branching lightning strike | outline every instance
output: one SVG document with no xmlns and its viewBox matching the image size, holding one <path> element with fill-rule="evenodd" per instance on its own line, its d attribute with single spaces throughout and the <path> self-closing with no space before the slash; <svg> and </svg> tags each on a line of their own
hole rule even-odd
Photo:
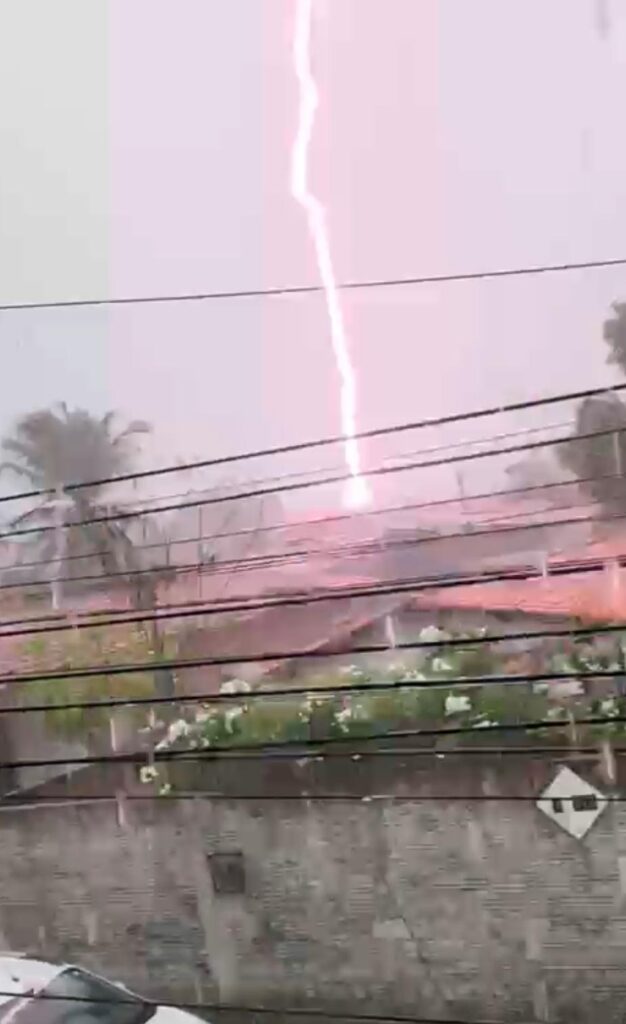
<svg viewBox="0 0 626 1024">
<path fill-rule="evenodd" d="M 363 506 L 370 498 L 368 485 L 362 475 L 361 458 L 356 432 L 356 405 L 357 393 L 355 373 L 350 356 L 349 346 L 331 253 L 324 206 L 309 187 L 308 157 L 319 97 L 318 88 L 311 68 L 311 31 L 313 0 L 295 0 L 296 8 L 293 44 L 293 63 L 299 87 L 299 109 L 298 126 L 292 153 L 291 187 L 293 196 L 305 211 L 325 296 L 333 351 L 340 379 L 340 411 L 346 463 L 350 474 L 350 480 L 345 492 L 345 503 L 352 507 Z"/>
</svg>

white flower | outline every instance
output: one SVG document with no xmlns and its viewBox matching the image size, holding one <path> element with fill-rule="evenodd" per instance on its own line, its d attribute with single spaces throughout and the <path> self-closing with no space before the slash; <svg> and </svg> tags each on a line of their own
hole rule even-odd
<svg viewBox="0 0 626 1024">
<path fill-rule="evenodd" d="M 493 721 L 488 718 L 484 718 L 479 721 L 475 723 L 475 728 L 485 728 L 499 725 L 497 721 Z"/>
<path fill-rule="evenodd" d="M 427 677 L 421 672 L 417 670 L 408 670 L 403 673 L 399 680 L 401 682 L 425 681 Z"/>
<path fill-rule="evenodd" d="M 153 765 L 145 765 L 140 768 L 139 775 L 141 783 L 148 784 L 157 779 L 159 774 L 158 769 Z"/>
<path fill-rule="evenodd" d="M 619 709 L 615 697 L 610 697 L 603 700 L 600 705 L 600 710 L 602 714 L 611 717 L 615 717 L 619 715 Z"/>
<path fill-rule="evenodd" d="M 224 720 L 227 731 L 232 732 L 235 721 L 243 714 L 243 707 L 234 707 L 228 709 L 224 714 Z"/>
<path fill-rule="evenodd" d="M 366 717 L 364 706 L 357 704 L 348 704 L 335 714 L 335 720 L 343 731 L 348 731 L 350 721 L 355 720 L 364 720 Z"/>
<path fill-rule="evenodd" d="M 431 667 L 434 672 L 448 672 L 452 670 L 452 666 L 450 662 L 446 659 L 442 657 L 434 657 L 432 660 Z"/>
<path fill-rule="evenodd" d="M 347 677 L 356 679 L 361 678 L 365 675 L 364 671 L 359 666 L 352 664 L 348 666 L 344 666 L 340 668 L 339 673 L 343 677 Z"/>
<path fill-rule="evenodd" d="M 569 673 L 574 673 L 576 670 L 569 657 L 563 654 L 558 654 L 553 657 L 552 664 L 553 670 L 564 674 Z"/>
<path fill-rule="evenodd" d="M 156 744 L 155 749 L 160 750 L 166 749 L 176 742 L 180 738 L 186 736 L 191 732 L 193 727 L 184 719 L 178 719 L 171 723 L 168 728 L 166 735 Z"/>
<path fill-rule="evenodd" d="M 401 674 L 405 672 L 406 668 L 405 664 L 400 662 L 395 662 L 390 664 L 388 668 L 388 672 L 393 675 Z"/>
<path fill-rule="evenodd" d="M 584 687 L 582 681 L 578 678 L 567 680 L 556 680 L 551 683 L 550 688 L 552 693 L 564 697 L 576 696 L 584 693 Z"/>
<path fill-rule="evenodd" d="M 203 724 L 205 723 L 215 716 L 215 710 L 210 708 L 203 708 L 196 712 L 195 719 L 196 724 Z"/>
<path fill-rule="evenodd" d="M 471 710 L 471 702 L 469 696 L 465 695 L 457 695 L 451 694 L 446 697 L 445 704 L 445 714 L 449 715 L 466 712 Z"/>
<path fill-rule="evenodd" d="M 323 707 L 328 699 L 324 696 L 315 695 L 312 693 L 307 693 L 304 704 L 305 708 L 309 712 L 313 711 L 317 707 Z"/>
<path fill-rule="evenodd" d="M 251 689 L 250 685 L 246 680 L 236 679 L 227 680 L 220 685 L 220 694 L 229 694 L 248 693 Z"/>
<path fill-rule="evenodd" d="M 184 719 L 178 719 L 171 723 L 168 729 L 167 736 L 167 742 L 171 744 L 175 742 L 180 738 L 188 735 L 192 728 L 191 724 Z"/>
<path fill-rule="evenodd" d="M 550 720 L 560 719 L 564 717 L 566 713 L 565 709 L 559 706 L 553 706 L 548 709 L 546 717 Z"/>
<path fill-rule="evenodd" d="M 600 661 L 586 658 L 581 658 L 582 663 L 584 667 L 587 671 L 591 673 L 595 671 L 603 672 L 603 666 Z"/>
<path fill-rule="evenodd" d="M 419 638 L 423 643 L 443 642 L 450 639 L 450 635 L 436 626 L 431 625 L 426 627 L 425 627 L 420 631 Z"/>
<path fill-rule="evenodd" d="M 171 793 L 172 787 L 170 783 L 164 783 L 159 789 L 159 796 L 163 796 L 167 795 Z"/>
</svg>

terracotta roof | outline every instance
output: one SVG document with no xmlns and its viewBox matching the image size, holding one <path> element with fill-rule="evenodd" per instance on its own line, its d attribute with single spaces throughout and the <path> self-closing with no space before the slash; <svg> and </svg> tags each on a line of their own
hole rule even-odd
<svg viewBox="0 0 626 1024">
<path fill-rule="evenodd" d="M 573 618 L 597 622 L 615 619 L 626 619 L 626 570 L 621 569 L 611 573 L 601 570 L 582 575 L 574 573 L 557 577 L 461 586 L 427 592 L 414 598 L 414 606 L 421 608 L 471 609 L 475 610 L 517 612 L 524 614 Z"/>
<path fill-rule="evenodd" d="M 241 656 L 242 660 L 258 654 L 290 652 L 297 653 L 311 652 L 327 647 L 337 647 L 359 629 L 380 620 L 395 609 L 411 601 L 410 595 L 402 594 L 375 596 L 359 599 L 332 600 L 311 605 L 271 608 L 244 616 L 232 617 L 230 622 L 189 631 L 181 646 L 182 657 L 236 657 Z M 268 671 L 276 667 L 276 663 L 267 663 L 266 667 Z"/>
<path fill-rule="evenodd" d="M 621 532 L 608 538 L 591 542 L 582 548 L 572 549 L 565 549 L 550 557 L 550 563 L 556 564 L 578 560 L 592 560 L 609 561 L 626 557 L 626 532 Z"/>
</svg>

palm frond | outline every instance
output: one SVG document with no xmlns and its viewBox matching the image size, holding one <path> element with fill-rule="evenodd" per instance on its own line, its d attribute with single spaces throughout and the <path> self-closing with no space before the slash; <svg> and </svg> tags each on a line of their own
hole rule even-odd
<svg viewBox="0 0 626 1024">
<path fill-rule="evenodd" d="M 125 474 L 132 466 L 134 452 L 133 437 L 147 434 L 151 428 L 144 420 L 132 420 L 117 434 L 115 428 L 116 414 L 111 411 L 98 418 L 82 408 L 71 408 L 62 402 L 52 408 L 37 410 L 19 418 L 11 434 L 0 443 L 0 449 L 7 457 L 0 465 L 0 472 L 10 472 L 29 480 L 32 484 L 56 490 L 70 483 L 88 483 L 90 479 L 107 478 Z M 88 486 L 79 491 L 68 493 L 69 504 L 64 511 L 63 520 L 66 527 L 64 553 L 95 558 L 105 573 L 114 571 L 131 574 L 138 569 L 138 555 L 123 522 L 88 522 L 104 514 L 116 516 L 116 507 L 102 501 L 103 486 Z M 58 508 L 53 501 L 47 500 L 16 516 L 12 525 L 22 524 L 45 525 L 57 522 Z M 48 531 L 47 535 L 38 532 L 24 544 L 31 548 L 45 546 L 48 557 L 54 558 L 57 550 L 55 536 Z M 67 567 L 62 575 L 71 575 L 72 569 Z"/>
<path fill-rule="evenodd" d="M 5 471 L 14 473 L 16 475 L 27 479 L 34 484 L 38 483 L 38 475 L 31 469 L 26 466 L 14 461 L 9 460 L 0 463 L 0 473 L 5 472 Z"/>
<path fill-rule="evenodd" d="M 42 525 L 54 518 L 55 512 L 54 506 L 47 502 L 30 509 L 29 509 L 13 518 L 10 523 L 11 528 L 39 520 L 43 520 Z"/>
</svg>

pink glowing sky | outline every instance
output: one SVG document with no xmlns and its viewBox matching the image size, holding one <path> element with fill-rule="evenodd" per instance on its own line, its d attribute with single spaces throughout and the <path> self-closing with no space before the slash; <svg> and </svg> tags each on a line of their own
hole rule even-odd
<svg viewBox="0 0 626 1024">
<path fill-rule="evenodd" d="M 4 141 L 0 196 L 0 297 L 5 301 L 271 286 L 315 281 L 315 267 L 304 218 L 289 193 L 289 159 L 298 100 L 290 62 L 291 0 L 27 0 L 10 0 L 0 10 L 0 101 Z M 598 34 L 593 0 L 317 0 L 314 59 L 322 97 L 312 154 L 315 189 L 327 202 L 338 279 L 389 277 L 626 255 L 626 149 L 620 128 L 626 81 L 626 10 L 613 1 L 607 38 Z M 0 317 L 0 338 L 5 354 L 0 430 L 20 411 L 58 399 L 147 418 L 155 423 L 154 461 L 244 449 L 338 431 L 337 387 L 323 303 L 320 298 L 12 314 Z M 601 321 L 612 299 L 626 295 L 626 273 L 617 270 L 565 276 L 349 294 L 344 307 L 360 384 L 359 423 L 366 427 L 611 381 L 601 341 Z M 412 437 L 405 447 L 418 448 L 434 439 Z"/>
</svg>

